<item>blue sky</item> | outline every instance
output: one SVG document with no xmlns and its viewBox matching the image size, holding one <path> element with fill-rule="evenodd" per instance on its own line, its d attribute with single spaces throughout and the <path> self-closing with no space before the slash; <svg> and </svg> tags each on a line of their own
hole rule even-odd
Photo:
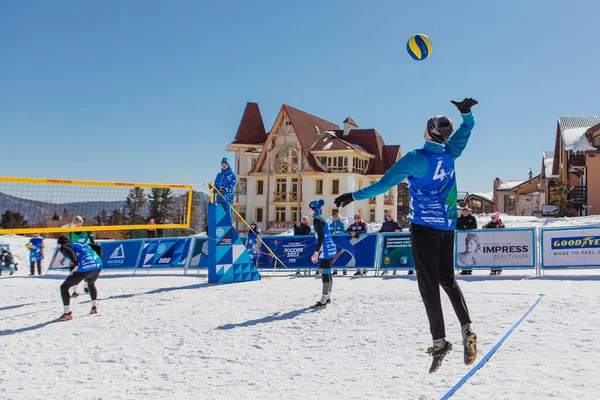
<svg viewBox="0 0 600 400">
<path fill-rule="evenodd" d="M 404 153 L 422 145 L 422 135 L 427 119 L 434 114 L 447 114 L 457 122 L 461 119 L 449 101 L 473 96 L 481 103 L 474 109 L 477 122 L 470 144 L 457 164 L 458 189 L 474 192 L 491 191 L 494 177 L 506 180 L 526 179 L 529 168 L 539 174 L 542 151 L 553 151 L 557 117 L 600 115 L 598 26 L 588 17 L 600 13 L 599 1 L 549 2 L 544 1 L 462 2 L 337 1 L 276 2 L 272 1 L 131 1 L 74 2 L 60 1 L 0 2 L 0 133 L 1 141 L 0 175 L 11 176 L 173 183 L 185 182 L 185 155 L 189 151 L 188 183 L 200 184 L 214 179 L 227 146 L 234 138 L 246 101 L 258 102 L 268 131 L 283 103 L 339 124 L 349 115 L 363 128 L 376 128 L 387 144 L 401 144 Z M 432 56 L 424 62 L 413 61 L 405 52 L 406 40 L 415 33 L 427 33 L 433 44 Z"/>
</svg>

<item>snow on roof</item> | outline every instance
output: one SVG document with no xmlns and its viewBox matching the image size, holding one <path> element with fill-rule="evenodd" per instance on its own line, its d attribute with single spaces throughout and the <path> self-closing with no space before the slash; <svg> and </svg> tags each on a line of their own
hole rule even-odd
<svg viewBox="0 0 600 400">
<path fill-rule="evenodd" d="M 573 128 L 564 130 L 562 135 L 565 148 L 565 150 L 570 151 L 585 151 L 596 150 L 596 148 L 590 145 L 587 138 L 585 134 L 588 128 Z"/>
<path fill-rule="evenodd" d="M 557 176 L 552 174 L 552 173 L 554 157 L 554 153 L 552 152 L 543 152 L 543 163 L 545 172 L 545 176 L 548 178 L 553 178 Z"/>
<path fill-rule="evenodd" d="M 497 190 L 511 190 L 515 187 L 525 182 L 525 180 L 512 180 L 508 181 L 503 181 L 497 188 Z"/>
<path fill-rule="evenodd" d="M 470 194 L 472 195 L 480 197 L 486 199 L 491 202 L 493 202 L 493 191 L 489 192 L 473 193 Z"/>
</svg>

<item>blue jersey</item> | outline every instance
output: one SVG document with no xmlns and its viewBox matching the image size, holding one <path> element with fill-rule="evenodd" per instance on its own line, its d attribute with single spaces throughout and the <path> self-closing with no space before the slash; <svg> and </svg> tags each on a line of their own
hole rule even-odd
<svg viewBox="0 0 600 400">
<path fill-rule="evenodd" d="M 313 219 L 318 219 L 322 221 L 322 244 L 318 254 L 319 259 L 330 259 L 334 258 L 337 253 L 337 247 L 332 237 L 328 222 L 323 216 L 319 215 Z M 317 231 L 315 234 L 318 243 L 319 240 L 319 236 Z"/>
<path fill-rule="evenodd" d="M 71 243 L 71 247 L 77 259 L 79 265 L 76 272 L 88 272 L 102 269 L 102 263 L 101 259 L 93 250 L 90 246 L 84 244 L 78 243 Z"/>
<path fill-rule="evenodd" d="M 259 254 L 258 250 L 256 249 L 258 242 L 258 237 L 261 233 L 260 229 L 256 231 L 250 230 L 248 234 L 246 246 L 251 260 L 254 260 L 258 258 Z"/>
<path fill-rule="evenodd" d="M 454 161 L 450 153 L 446 148 L 441 154 L 422 149 L 416 150 L 428 161 L 428 170 L 424 176 L 416 177 L 409 176 L 410 210 L 408 218 L 412 223 L 429 226 L 441 230 L 455 230 L 457 214 L 457 194 Z"/>
<path fill-rule="evenodd" d="M 334 233 L 343 233 L 345 230 L 346 229 L 344 223 L 340 220 L 336 221 L 332 221 L 329 227 L 331 232 Z"/>
<path fill-rule="evenodd" d="M 45 240 L 41 237 L 34 237 L 30 239 L 29 243 L 31 244 L 30 249 L 30 261 L 39 261 L 43 260 L 43 240 Z"/>
<path fill-rule="evenodd" d="M 428 226 L 440 230 L 455 230 L 457 215 L 456 211 L 457 203 L 456 183 L 454 162 L 462 153 L 466 146 L 475 123 L 472 113 L 462 115 L 463 122 L 459 128 L 443 145 L 431 142 L 426 142 L 423 148 L 409 152 L 394 164 L 379 181 L 353 193 L 353 199 L 358 200 L 363 200 L 375 197 L 385 192 L 405 179 L 409 181 L 409 192 L 411 196 L 409 218 L 412 223 Z"/>
</svg>

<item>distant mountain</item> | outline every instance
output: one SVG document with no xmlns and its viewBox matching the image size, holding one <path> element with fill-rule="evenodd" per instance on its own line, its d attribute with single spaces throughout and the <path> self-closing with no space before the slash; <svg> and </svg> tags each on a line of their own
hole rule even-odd
<svg viewBox="0 0 600 400">
<path fill-rule="evenodd" d="M 110 214 L 117 209 L 123 210 L 124 201 L 92 201 L 86 202 L 54 203 L 25 199 L 17 197 L 0 192 L 0 215 L 9 210 L 15 212 L 21 213 L 27 220 L 30 226 L 51 219 L 55 213 L 68 224 L 76 215 L 80 215 L 87 221 L 91 221 L 104 209 Z M 209 200 L 209 195 L 203 192 L 194 191 L 193 200 L 195 206 L 199 208 L 197 218 L 202 221 L 206 219 L 205 212 L 205 206 Z M 148 204 L 147 202 L 142 214 L 148 215 Z M 179 196 L 180 201 L 186 200 L 185 196 Z M 67 215 L 63 215 L 66 209 Z"/>
<path fill-rule="evenodd" d="M 65 223 L 71 222 L 72 218 L 77 215 L 81 215 L 86 220 L 92 220 L 104 207 L 110 214 L 114 209 L 123 209 L 123 201 L 111 201 L 107 202 L 99 201 L 60 203 L 57 204 L 20 198 L 0 192 L 0 214 L 8 210 L 21 213 L 27 220 L 30 226 L 51 219 L 55 213 L 62 219 L 65 217 L 69 218 Z M 66 208 L 67 215 L 63 215 Z"/>
</svg>

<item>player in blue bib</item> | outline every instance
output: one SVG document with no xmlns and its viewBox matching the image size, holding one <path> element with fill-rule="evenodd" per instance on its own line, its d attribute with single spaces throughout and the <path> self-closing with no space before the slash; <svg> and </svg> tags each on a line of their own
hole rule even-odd
<svg viewBox="0 0 600 400">
<path fill-rule="evenodd" d="M 455 170 L 455 161 L 462 153 L 466 146 L 475 122 L 470 109 L 478 103 L 469 97 L 460 102 L 452 101 L 462 115 L 463 121 L 458 130 L 453 134 L 454 130 L 452 120 L 446 116 L 434 116 L 428 121 L 424 136 L 426 141 L 423 148 L 409 152 L 394 164 L 380 180 L 367 187 L 352 193 L 346 193 L 335 199 L 336 206 L 345 206 L 356 200 L 365 200 L 384 193 L 408 178 L 410 198 L 410 212 L 412 249 L 419 289 L 427 312 L 433 344 L 427 351 L 433 358 L 429 372 L 433 373 L 440 367 L 444 357 L 452 348 L 452 344 L 444 339 L 446 335 L 441 303 L 439 285 L 447 293 L 461 325 L 464 351 L 464 362 L 468 365 L 472 364 L 476 358 L 476 343 L 477 337 L 470 327 L 471 321 L 463 294 L 455 279 L 454 272 L 454 243 L 457 214 L 457 196 Z"/>
<path fill-rule="evenodd" d="M 37 267 L 38 275 L 42 275 L 42 261 L 44 258 L 44 239 L 37 233 L 35 233 L 27 245 L 30 253 L 30 276 L 36 275 L 35 274 L 36 265 Z"/>
<path fill-rule="evenodd" d="M 321 273 L 323 286 L 322 287 L 322 295 L 321 300 L 311 307 L 314 308 L 325 308 L 328 303 L 330 303 L 330 298 L 333 281 L 332 280 L 332 270 L 333 260 L 337 253 L 337 248 L 333 240 L 328 221 L 321 215 L 321 210 L 325 202 L 321 199 L 310 202 L 309 207 L 313 212 L 313 225 L 317 242 L 314 254 L 312 255 L 311 260 L 315 264 L 319 261 L 319 269 Z"/>
<path fill-rule="evenodd" d="M 61 235 L 57 241 L 59 251 L 66 259 L 70 261 L 70 275 L 63 283 L 60 288 L 64 309 L 63 315 L 56 320 L 59 321 L 66 321 L 72 319 L 72 313 L 70 309 L 70 300 L 69 289 L 84 280 L 87 282 L 92 303 L 90 314 L 97 314 L 97 291 L 95 283 L 99 276 L 102 268 L 101 253 L 101 247 L 95 244 L 91 244 L 75 243 L 71 242 L 67 236 Z"/>
</svg>

